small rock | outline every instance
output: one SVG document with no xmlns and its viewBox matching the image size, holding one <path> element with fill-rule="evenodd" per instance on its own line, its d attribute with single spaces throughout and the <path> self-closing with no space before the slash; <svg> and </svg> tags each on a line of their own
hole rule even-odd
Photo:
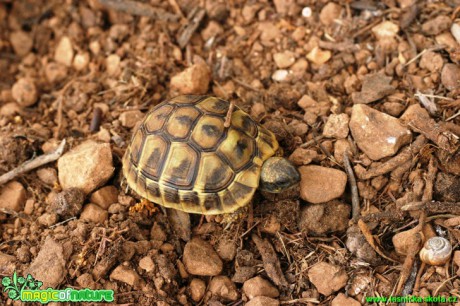
<svg viewBox="0 0 460 306">
<path fill-rule="evenodd" d="M 35 203 L 33 199 L 28 199 L 25 204 L 24 209 L 24 213 L 28 215 L 31 215 L 33 213 L 34 209 L 34 203 Z"/>
<path fill-rule="evenodd" d="M 0 108 L 0 116 L 11 117 L 13 116 L 21 113 L 21 108 L 18 103 L 14 102 L 4 103 Z"/>
<path fill-rule="evenodd" d="M 344 294 L 343 293 L 340 293 L 332 300 L 331 305 L 332 306 L 360 306 L 361 304 L 356 300 L 350 297 L 348 297 Z"/>
<path fill-rule="evenodd" d="M 441 73 L 441 81 L 444 86 L 449 90 L 459 89 L 460 85 L 460 67 L 457 65 L 452 63 L 448 63 L 444 65 L 444 66 Z"/>
<path fill-rule="evenodd" d="M 259 296 L 254 298 L 245 304 L 247 306 L 276 306 L 280 305 L 279 301 L 268 297 L 263 296 Z"/>
<path fill-rule="evenodd" d="M 114 169 L 112 162 L 112 154 L 110 144 L 105 143 L 99 144 L 93 141 L 86 141 L 63 155 L 58 161 L 58 167 L 59 179 L 61 186 L 65 189 L 73 187 L 81 189 L 87 194 L 103 184 L 112 176 Z"/>
<path fill-rule="evenodd" d="M 328 2 L 322 9 L 319 16 L 320 21 L 323 25 L 328 26 L 332 25 L 334 22 L 334 20 L 339 19 L 342 10 L 341 6 L 335 3 L 331 2 Z"/>
<path fill-rule="evenodd" d="M 346 114 L 331 114 L 328 118 L 323 130 L 323 135 L 326 137 L 332 138 L 342 139 L 347 137 L 349 132 L 349 116 Z"/>
<path fill-rule="evenodd" d="M 375 265 L 381 262 L 381 258 L 380 257 L 373 248 L 367 241 L 365 237 L 362 233 L 358 226 L 350 226 L 347 230 L 347 235 L 346 245 L 347 249 L 359 259 L 370 264 Z"/>
<path fill-rule="evenodd" d="M 341 268 L 341 267 L 324 262 L 320 262 L 312 267 L 308 272 L 308 276 L 311 283 L 317 288 L 318 292 L 326 296 L 328 296 L 344 287 L 347 284 L 348 278 L 346 271 Z"/>
<path fill-rule="evenodd" d="M 234 241 L 230 239 L 221 239 L 219 242 L 216 250 L 220 258 L 225 261 L 231 261 L 235 258 L 237 249 L 236 245 Z"/>
<path fill-rule="evenodd" d="M 307 95 L 303 95 L 301 99 L 297 102 L 298 106 L 305 110 L 313 107 L 317 107 L 318 103 L 318 102 L 314 100 L 314 99 Z"/>
<path fill-rule="evenodd" d="M 239 297 L 239 293 L 234 283 L 230 279 L 229 277 L 225 276 L 217 276 L 212 278 L 209 284 L 208 290 L 212 295 L 212 297 L 218 297 L 226 301 L 236 301 Z"/>
<path fill-rule="evenodd" d="M 264 219 L 260 225 L 259 224 L 259 229 L 263 232 L 274 235 L 279 231 L 281 230 L 281 224 L 277 217 L 274 215 L 269 215 L 269 217 Z"/>
<path fill-rule="evenodd" d="M 21 78 L 12 86 L 12 95 L 14 99 L 20 106 L 25 107 L 33 105 L 37 100 L 38 96 L 36 87 L 32 79 L 26 78 Z"/>
<path fill-rule="evenodd" d="M 415 235 L 421 235 L 420 230 L 416 227 L 409 230 L 403 231 L 396 234 L 392 237 L 392 241 L 395 248 L 395 252 L 399 255 L 401 256 L 405 256 L 408 254 L 408 250 L 412 247 L 410 246 L 415 243 L 416 239 L 415 240 Z M 419 237 L 423 239 L 423 238 L 424 237 L 420 236 Z"/>
<path fill-rule="evenodd" d="M 293 134 L 297 136 L 301 136 L 305 135 L 308 131 L 308 125 L 305 123 L 299 120 L 294 119 L 288 126 L 292 131 Z"/>
<path fill-rule="evenodd" d="M 94 280 L 92 275 L 89 273 L 84 273 L 77 277 L 76 281 L 79 286 L 83 288 L 88 288 L 93 290 L 97 289 L 97 284 Z"/>
<path fill-rule="evenodd" d="M 53 62 L 49 62 L 45 67 L 45 75 L 47 80 L 51 83 L 56 83 L 61 81 L 66 78 L 68 74 L 68 70 L 66 66 L 62 64 Z"/>
<path fill-rule="evenodd" d="M 206 283 L 202 280 L 197 278 L 193 278 L 189 286 L 190 289 L 190 293 L 192 298 L 195 302 L 199 302 L 203 297 L 205 293 L 206 289 Z"/>
<path fill-rule="evenodd" d="M 26 201 L 26 191 L 22 184 L 16 181 L 11 181 L 6 184 L 0 189 L 0 208 L 11 210 L 18 212 L 22 210 Z"/>
<path fill-rule="evenodd" d="M 339 197 L 343 194 L 347 181 L 347 175 L 342 171 L 330 168 L 313 165 L 299 167 L 299 170 L 301 174 L 300 191 L 301 197 L 302 199 L 311 203 L 324 203 Z"/>
<path fill-rule="evenodd" d="M 29 34 L 23 31 L 18 30 L 20 31 L 15 31 L 10 34 L 10 41 L 14 51 L 18 56 L 24 56 L 30 52 L 33 46 L 33 41 Z"/>
<path fill-rule="evenodd" d="M 141 121 L 144 116 L 144 113 L 143 113 L 138 110 L 133 110 L 131 111 L 126 111 L 121 114 L 120 113 L 119 119 L 122 125 L 123 126 L 129 128 L 133 128 L 137 123 Z"/>
<path fill-rule="evenodd" d="M 278 38 L 281 36 L 281 32 L 279 27 L 273 22 L 267 21 L 263 22 L 260 22 L 258 26 L 258 30 L 262 32 L 261 33 L 260 37 L 263 43 L 269 42 Z"/>
<path fill-rule="evenodd" d="M 316 151 L 299 147 L 295 149 L 293 153 L 289 156 L 289 160 L 295 165 L 298 166 L 305 165 L 309 164 L 318 157 L 318 153 Z"/>
<path fill-rule="evenodd" d="M 392 78 L 384 75 L 380 73 L 374 73 L 376 74 L 366 75 L 364 79 L 361 92 L 353 92 L 352 97 L 353 103 L 358 104 L 367 104 L 373 102 L 393 93 L 396 89 L 390 85 Z"/>
<path fill-rule="evenodd" d="M 274 0 L 273 2 L 275 6 L 276 12 L 282 16 L 288 15 L 292 12 L 295 7 L 295 0 Z"/>
<path fill-rule="evenodd" d="M 318 47 L 314 47 L 307 55 L 307 59 L 313 63 L 318 65 L 322 65 L 328 61 L 331 57 L 332 55 L 331 51 L 327 50 L 322 50 Z"/>
<path fill-rule="evenodd" d="M 458 23 L 453 23 L 451 27 L 451 33 L 457 42 L 458 43 L 460 44 L 460 24 Z"/>
<path fill-rule="evenodd" d="M 257 102 L 251 107 L 251 111 L 250 113 L 251 117 L 255 119 L 257 121 L 261 120 L 266 114 L 266 109 L 264 104 L 259 102 Z"/>
<path fill-rule="evenodd" d="M 90 56 L 88 52 L 83 52 L 85 53 L 79 53 L 75 55 L 73 62 L 73 66 L 77 71 L 81 71 L 87 68 L 90 60 Z"/>
<path fill-rule="evenodd" d="M 285 51 L 283 52 L 275 53 L 273 56 L 275 62 L 278 68 L 282 69 L 287 68 L 294 64 L 295 60 L 295 54 L 291 51 Z"/>
<path fill-rule="evenodd" d="M 31 256 L 30 247 L 26 245 L 23 245 L 17 249 L 16 254 L 18 260 L 22 263 L 26 263 L 30 262 L 31 258 Z M 1 266 L 1 262 L 0 264 Z"/>
<path fill-rule="evenodd" d="M 445 15 L 440 15 L 435 18 L 430 20 L 429 20 L 423 24 L 422 25 L 422 31 L 429 35 L 437 35 L 444 31 L 448 30 L 450 28 L 451 24 L 451 20 L 449 16 Z"/>
<path fill-rule="evenodd" d="M 438 53 L 431 51 L 426 51 L 421 57 L 421 59 L 419 65 L 422 68 L 427 69 L 432 72 L 437 72 L 441 71 L 442 68 L 444 63 L 442 56 Z"/>
<path fill-rule="evenodd" d="M 204 41 L 208 41 L 210 39 L 219 35 L 223 33 L 223 31 L 224 31 L 222 27 L 218 22 L 211 20 L 201 33 L 201 35 Z"/>
<path fill-rule="evenodd" d="M 378 160 L 393 155 L 403 146 L 411 141 L 412 135 L 409 129 L 402 125 L 398 119 L 373 109 L 363 104 L 356 104 L 353 106 L 351 119 L 349 124 L 354 139 L 359 147 L 367 156 L 373 160 Z"/>
<path fill-rule="evenodd" d="M 43 213 L 42 215 L 37 218 L 38 223 L 46 227 L 49 227 L 57 223 L 59 219 L 58 215 L 55 213 Z"/>
<path fill-rule="evenodd" d="M 0 252 L 0 273 L 3 275 L 7 275 L 9 276 L 13 275 L 13 274 L 16 269 L 16 257 L 14 256 L 3 253 Z"/>
<path fill-rule="evenodd" d="M 176 75 L 171 78 L 171 89 L 176 90 L 181 94 L 205 94 L 208 90 L 210 79 L 210 69 L 205 63 L 201 62 L 193 65 L 182 72 Z"/>
<path fill-rule="evenodd" d="M 302 231 L 308 234 L 321 235 L 332 232 L 341 232 L 346 230 L 348 226 L 348 222 L 350 217 L 351 207 L 348 205 L 336 200 L 334 200 L 327 203 L 321 204 L 309 205 L 305 206 L 301 209 L 298 228 Z"/>
<path fill-rule="evenodd" d="M 85 196 L 83 192 L 79 189 L 75 188 L 68 188 L 70 189 L 65 189 L 50 199 L 49 210 L 65 218 L 74 217 L 80 213 L 84 200 Z"/>
<path fill-rule="evenodd" d="M 395 37 L 399 31 L 399 26 L 396 24 L 390 21 L 383 21 L 383 22 L 377 25 L 372 28 L 372 31 L 378 40 L 382 40 L 391 39 Z"/>
<path fill-rule="evenodd" d="M 30 266 L 25 272 L 24 275 L 30 274 L 34 276 L 34 278 L 43 282 L 42 288 L 49 288 L 47 287 L 56 288 L 62 282 L 67 272 L 66 264 L 67 260 L 64 255 L 64 249 L 62 244 L 54 241 L 49 235 L 41 247 L 37 257 L 33 261 Z M 71 249 L 69 253 L 71 253 Z"/>
<path fill-rule="evenodd" d="M 139 287 L 141 280 L 140 276 L 138 275 L 136 271 L 131 268 L 121 264 L 114 269 L 110 275 L 110 279 L 113 280 L 119 281 L 134 287 L 136 288 Z"/>
<path fill-rule="evenodd" d="M 167 237 L 167 236 L 162 227 L 156 222 L 155 222 L 151 229 L 150 234 L 150 238 L 151 240 L 162 241 L 162 242 L 166 241 Z"/>
<path fill-rule="evenodd" d="M 82 212 L 80 216 L 80 220 L 85 221 L 86 221 L 97 223 L 104 223 L 108 218 L 108 212 L 99 206 L 95 204 L 91 203 L 85 205 Z"/>
<path fill-rule="evenodd" d="M 455 251 L 453 257 L 453 261 L 457 266 L 458 267 L 460 268 L 460 251 Z"/>
<path fill-rule="evenodd" d="M 347 139 L 338 139 L 334 144 L 334 158 L 341 164 L 343 163 L 344 155 L 343 157 L 344 152 L 348 152 L 347 153 L 350 158 L 354 155 L 353 154 L 350 144 Z"/>
<path fill-rule="evenodd" d="M 106 64 L 107 74 L 110 76 L 115 77 L 119 75 L 121 71 L 120 64 L 121 60 L 119 55 L 115 54 L 110 54 L 106 59 Z"/>
<path fill-rule="evenodd" d="M 279 296 L 279 290 L 274 286 L 267 280 L 259 276 L 250 279 L 244 282 L 243 287 L 243 291 L 248 298 L 251 299 L 258 296 L 264 296 L 274 298 Z"/>
<path fill-rule="evenodd" d="M 272 75 L 272 78 L 273 80 L 278 82 L 289 81 L 289 77 L 290 73 L 288 70 L 282 69 L 278 69 L 280 70 L 276 70 Z"/>
<path fill-rule="evenodd" d="M 221 260 L 216 252 L 211 245 L 207 242 L 199 238 L 194 238 L 186 244 L 183 255 L 183 261 L 185 265 L 188 272 L 193 275 L 208 276 L 213 276 L 218 275 L 221 273 L 223 266 L 222 260 Z"/>
<path fill-rule="evenodd" d="M 44 183 L 49 186 L 53 186 L 54 184 L 58 182 L 57 173 L 56 169 L 49 167 L 45 168 L 38 169 L 37 172 L 36 172 L 39 179 Z"/>
<path fill-rule="evenodd" d="M 406 106 L 400 103 L 396 102 L 385 102 L 383 105 L 383 109 L 385 112 L 386 113 L 392 116 L 397 117 L 403 112 L 406 107 Z"/>
<path fill-rule="evenodd" d="M 153 271 L 155 268 L 155 264 L 151 257 L 152 256 L 144 256 L 139 262 L 139 267 L 147 272 L 147 273 Z"/>
<path fill-rule="evenodd" d="M 118 199 L 118 190 L 115 186 L 109 185 L 111 186 L 106 186 L 101 188 L 94 192 L 93 193 L 90 198 L 91 203 L 94 203 L 98 205 L 104 209 L 108 209 L 111 204 L 116 203 L 117 203 Z"/>
<path fill-rule="evenodd" d="M 72 43 L 69 37 L 65 36 L 63 37 L 62 37 L 57 46 L 55 51 L 54 58 L 56 62 L 63 64 L 69 68 L 72 64 L 74 53 Z"/>
</svg>

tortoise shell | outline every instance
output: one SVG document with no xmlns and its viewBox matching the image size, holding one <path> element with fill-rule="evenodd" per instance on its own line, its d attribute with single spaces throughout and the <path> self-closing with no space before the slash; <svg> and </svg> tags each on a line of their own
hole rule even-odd
<svg viewBox="0 0 460 306">
<path fill-rule="evenodd" d="M 232 114 L 230 127 L 225 128 L 224 124 L 230 103 L 216 97 L 187 95 L 177 97 L 157 105 L 147 114 L 134 134 L 123 158 L 123 172 L 129 186 L 142 197 L 157 204 L 191 213 L 206 214 L 206 215 L 228 213 L 246 205 L 251 199 L 258 186 L 261 167 L 264 161 L 275 154 L 278 148 L 278 143 L 273 133 L 266 129 L 256 122 L 246 113 L 236 106 Z"/>
</svg>

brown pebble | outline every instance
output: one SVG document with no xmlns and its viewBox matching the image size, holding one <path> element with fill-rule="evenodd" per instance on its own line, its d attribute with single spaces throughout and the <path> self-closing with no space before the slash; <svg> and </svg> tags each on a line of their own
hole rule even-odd
<svg viewBox="0 0 460 306">
<path fill-rule="evenodd" d="M 276 306 L 280 305 L 280 302 L 277 300 L 269 297 L 261 296 L 257 296 L 245 304 L 247 306 Z"/>
<path fill-rule="evenodd" d="M 42 168 L 38 170 L 37 171 L 37 175 L 40 180 L 44 183 L 49 186 L 53 186 L 58 180 L 57 176 L 57 172 L 55 168 L 47 167 L 49 168 Z"/>
<path fill-rule="evenodd" d="M 110 205 L 117 202 L 118 200 L 118 190 L 115 186 L 109 185 L 111 186 L 106 186 L 99 189 L 93 192 L 90 198 L 91 202 L 96 204 L 105 209 L 108 209 Z"/>
<path fill-rule="evenodd" d="M 231 281 L 229 277 L 225 276 L 217 276 L 212 278 L 209 284 L 208 290 L 212 295 L 213 297 L 216 296 L 226 301 L 236 301 L 240 296 L 235 284 Z"/>
<path fill-rule="evenodd" d="M 185 245 L 183 256 L 183 260 L 188 272 L 193 275 L 210 276 L 214 276 L 220 274 L 222 270 L 223 266 L 222 261 L 216 252 L 211 245 L 207 242 L 199 238 L 195 237 Z"/>
<path fill-rule="evenodd" d="M 444 65 L 444 66 L 441 73 L 441 81 L 444 86 L 449 90 L 452 90 L 460 88 L 460 67 L 457 65 L 452 63 L 448 63 Z"/>
<path fill-rule="evenodd" d="M 33 46 L 33 41 L 29 34 L 23 31 L 15 31 L 10 34 L 10 41 L 14 51 L 18 56 L 24 56 L 29 53 Z"/>
<path fill-rule="evenodd" d="M 84 200 L 84 193 L 80 189 L 76 188 L 68 188 L 70 189 L 65 189 L 50 199 L 49 209 L 53 212 L 65 218 L 73 217 L 80 213 Z"/>
<path fill-rule="evenodd" d="M 299 167 L 301 175 L 300 189 L 301 188 L 300 194 L 303 200 L 313 203 L 323 203 L 332 200 L 341 196 L 345 189 L 347 181 L 347 175 L 342 171 L 336 169 L 312 165 Z"/>
<path fill-rule="evenodd" d="M 206 289 L 206 283 L 202 280 L 197 278 L 193 278 L 189 286 L 190 292 L 192 298 L 195 302 L 199 302 L 203 297 L 205 293 Z"/>
<path fill-rule="evenodd" d="M 69 37 L 65 36 L 63 37 L 62 37 L 57 46 L 55 50 L 54 58 L 56 62 L 63 64 L 69 68 L 72 64 L 74 53 L 72 43 Z"/>
<path fill-rule="evenodd" d="M 12 90 L 12 95 L 16 102 L 21 106 L 25 107 L 33 105 L 37 100 L 38 96 L 36 87 L 32 79 L 26 78 L 21 78 L 13 85 Z"/>
<path fill-rule="evenodd" d="M 243 291 L 248 298 L 252 299 L 257 296 L 264 296 L 274 298 L 279 296 L 279 290 L 267 280 L 259 276 L 255 277 L 250 279 L 244 282 L 243 287 Z"/>
<path fill-rule="evenodd" d="M 311 267 L 308 273 L 308 277 L 311 283 L 315 286 L 319 293 L 328 296 L 344 287 L 347 284 L 348 278 L 347 272 L 339 266 L 330 264 L 326 262 L 319 262 L 319 263 Z"/>
<path fill-rule="evenodd" d="M 104 223 L 108 218 L 108 212 L 99 206 L 95 204 L 90 203 L 85 205 L 82 212 L 80 216 L 80 220 L 84 221 L 88 221 L 96 223 Z"/>
<path fill-rule="evenodd" d="M 16 181 L 11 181 L 1 187 L 0 192 L 0 208 L 4 208 L 10 210 L 18 212 L 22 210 L 26 201 L 26 191 L 22 184 Z"/>
<path fill-rule="evenodd" d="M 171 78 L 171 88 L 177 91 L 181 94 L 205 94 L 208 90 L 210 79 L 210 71 L 208 66 L 204 63 L 201 62 L 188 68 L 181 73 L 177 74 Z"/>
</svg>

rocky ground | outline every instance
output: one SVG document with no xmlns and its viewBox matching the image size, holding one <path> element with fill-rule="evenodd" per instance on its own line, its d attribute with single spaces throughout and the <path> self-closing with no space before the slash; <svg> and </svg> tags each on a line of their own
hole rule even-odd
<svg viewBox="0 0 460 306">
<path fill-rule="evenodd" d="M 41 0 L 2 0 L 0 4 L 0 176 L 0 213 L 0 277 L 32 274 L 44 287 L 114 289 L 116 305 L 367 305 L 365 297 L 403 295 L 458 297 L 455 305 L 460 305 L 460 146 L 460 4 L 459 0 L 431 1 L 400 0 L 366 1 L 261 0 L 257 1 L 155 0 L 136 2 L 128 0 L 45 1 Z M 276 134 L 285 156 L 298 166 L 302 176 L 300 187 L 280 195 L 257 193 L 250 207 L 232 222 L 222 216 L 205 217 L 164 210 L 143 202 L 128 189 L 121 173 L 121 159 L 137 123 L 151 107 L 170 97 L 186 93 L 211 94 L 232 101 Z M 424 243 L 433 236 L 445 237 L 454 250 L 439 262 L 429 256 L 422 264 L 418 255 Z M 2 288 L 1 305 L 21 305 L 11 300 Z"/>
</svg>

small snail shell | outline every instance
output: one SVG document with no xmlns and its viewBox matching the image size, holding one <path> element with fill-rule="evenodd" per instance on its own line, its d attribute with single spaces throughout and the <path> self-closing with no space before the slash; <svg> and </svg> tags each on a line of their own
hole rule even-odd
<svg viewBox="0 0 460 306">
<path fill-rule="evenodd" d="M 440 237 L 432 237 L 426 241 L 423 247 L 420 252 L 420 258 L 424 263 L 432 265 L 442 265 L 446 263 L 450 259 L 452 252 L 452 248 L 451 244 L 447 239 Z"/>
</svg>

